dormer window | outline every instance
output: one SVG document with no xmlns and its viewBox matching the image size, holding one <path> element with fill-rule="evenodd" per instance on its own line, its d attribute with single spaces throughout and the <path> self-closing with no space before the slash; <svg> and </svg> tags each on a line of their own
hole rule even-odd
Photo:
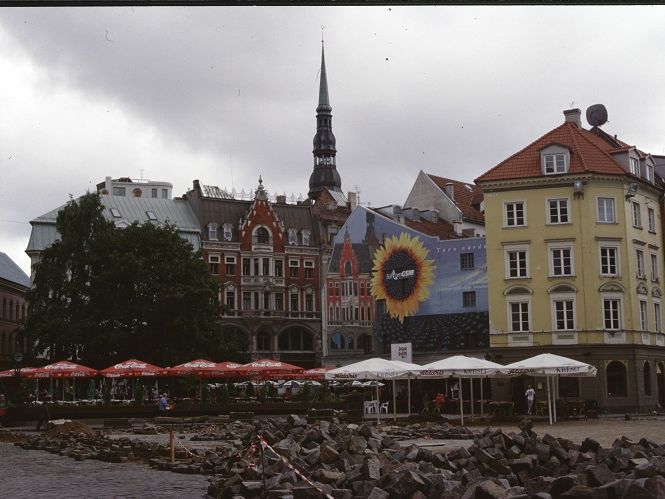
<svg viewBox="0 0 665 499">
<path fill-rule="evenodd" d="M 646 169 L 647 181 L 648 181 L 652 183 L 654 182 L 654 169 L 653 165 L 648 164 L 646 165 Z"/>
<path fill-rule="evenodd" d="M 233 233 L 233 229 L 232 225 L 227 223 L 223 225 L 223 237 L 224 241 L 231 241 L 232 239 Z"/>
<path fill-rule="evenodd" d="M 639 159 L 632 157 L 629 158 L 630 162 L 630 172 L 634 175 L 638 177 L 640 177 Z"/>
<path fill-rule="evenodd" d="M 120 211 L 116 208 L 110 208 L 110 211 L 113 217 L 116 218 L 120 218 L 121 216 Z"/>
<path fill-rule="evenodd" d="M 297 231 L 295 228 L 291 228 L 289 229 L 288 230 L 288 244 L 291 245 L 297 245 L 298 243 L 298 238 Z"/>
<path fill-rule="evenodd" d="M 544 174 L 559 174 L 567 172 L 567 167 L 566 154 L 562 153 L 555 154 L 544 154 Z"/>
<path fill-rule="evenodd" d="M 303 229 L 301 232 L 302 244 L 304 246 L 310 246 L 310 236 L 311 232 L 307 229 Z"/>
<path fill-rule="evenodd" d="M 217 224 L 211 223 L 208 226 L 208 239 L 211 240 L 218 240 L 217 228 Z"/>
<path fill-rule="evenodd" d="M 156 221 L 157 219 L 157 217 L 154 212 L 149 210 L 150 211 L 146 211 L 146 214 L 149 220 L 152 221 Z"/>
<path fill-rule="evenodd" d="M 568 173 L 570 168 L 570 151 L 566 146 L 555 143 L 552 143 L 540 150 L 541 169 L 542 175 L 556 175 Z"/>
</svg>

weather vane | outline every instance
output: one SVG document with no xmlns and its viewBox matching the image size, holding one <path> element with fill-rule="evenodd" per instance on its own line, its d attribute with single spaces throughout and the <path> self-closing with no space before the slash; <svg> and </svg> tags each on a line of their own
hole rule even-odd
<svg viewBox="0 0 665 499">
<path fill-rule="evenodd" d="M 322 45 L 324 42 L 324 34 L 325 26 L 323 25 L 321 25 L 322 37 Z"/>
</svg>

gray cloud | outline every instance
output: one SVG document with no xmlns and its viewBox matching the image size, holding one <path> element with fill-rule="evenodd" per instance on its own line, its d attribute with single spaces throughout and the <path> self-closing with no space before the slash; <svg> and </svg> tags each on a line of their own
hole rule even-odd
<svg viewBox="0 0 665 499">
<path fill-rule="evenodd" d="M 419 170 L 469 181 L 558 124 L 563 109 L 603 102 L 611 114 L 607 129 L 653 153 L 663 153 L 664 126 L 656 116 L 665 103 L 662 91 L 665 72 L 661 49 L 665 44 L 662 7 L 382 7 L 311 7 L 230 7 L 1 9 L 0 27 L 16 61 L 34 64 L 41 74 L 38 85 L 57 102 L 57 96 L 67 94 L 84 109 L 62 109 L 62 116 L 40 116 L 38 108 L 4 118 L 22 122 L 20 129 L 33 138 L 9 141 L 16 168 L 6 178 L 14 187 L 3 196 L 3 215 L 24 222 L 66 201 L 66 193 L 79 194 L 107 176 L 138 175 L 142 168 L 149 178 L 172 181 L 178 194 L 190 187 L 193 179 L 226 187 L 251 188 L 261 173 L 270 191 L 306 193 L 311 166 L 320 51 L 320 25 L 326 25 L 326 57 L 340 172 L 345 191 L 358 186 L 363 200 L 379 205 L 403 201 Z M 2 238 L 13 242 L 27 231 L 19 224 L 1 223 Z M 63 129 L 80 115 L 75 137 Z M 0 156 L 0 166 L 5 171 L 12 166 Z M 133 140 L 137 130 L 143 142 Z M 47 142 L 50 150 L 38 150 Z"/>
</svg>

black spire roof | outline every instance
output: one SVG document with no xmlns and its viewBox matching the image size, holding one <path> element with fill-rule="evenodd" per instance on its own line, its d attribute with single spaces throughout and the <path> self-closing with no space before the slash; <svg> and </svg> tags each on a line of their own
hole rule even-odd
<svg viewBox="0 0 665 499">
<path fill-rule="evenodd" d="M 312 199 L 316 199 L 323 188 L 333 191 L 341 191 L 341 179 L 336 169 L 335 161 L 336 151 L 335 145 L 336 141 L 332 129 L 332 109 L 329 100 L 323 41 L 322 48 L 319 95 L 319 101 L 316 109 L 317 131 L 313 140 L 314 170 L 310 176 L 308 196 Z"/>
</svg>

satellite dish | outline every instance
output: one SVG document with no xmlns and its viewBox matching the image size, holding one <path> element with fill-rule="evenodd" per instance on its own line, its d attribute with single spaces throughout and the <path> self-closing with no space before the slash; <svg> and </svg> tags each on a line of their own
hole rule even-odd
<svg viewBox="0 0 665 499">
<path fill-rule="evenodd" d="M 586 112 L 586 118 L 588 123 L 593 126 L 601 126 L 608 121 L 608 115 L 607 110 L 604 105 L 600 104 L 596 104 L 589 107 Z"/>
</svg>

